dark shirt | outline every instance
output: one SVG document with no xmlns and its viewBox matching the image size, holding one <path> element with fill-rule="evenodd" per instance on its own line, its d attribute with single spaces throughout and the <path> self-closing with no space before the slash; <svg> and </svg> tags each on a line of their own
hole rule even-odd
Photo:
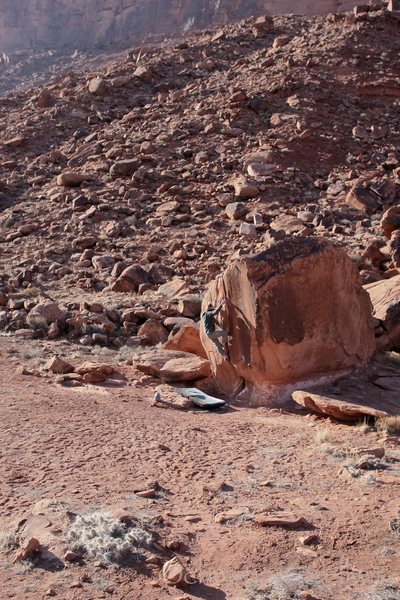
<svg viewBox="0 0 400 600">
<path fill-rule="evenodd" d="M 222 305 L 220 305 L 220 306 L 213 310 L 203 312 L 201 316 L 205 332 L 208 335 L 216 330 L 215 329 L 215 316 L 221 311 L 222 307 Z"/>
</svg>

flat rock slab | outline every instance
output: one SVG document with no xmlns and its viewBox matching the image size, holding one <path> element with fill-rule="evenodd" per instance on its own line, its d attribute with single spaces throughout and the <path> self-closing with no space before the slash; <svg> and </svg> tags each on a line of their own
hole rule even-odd
<svg viewBox="0 0 400 600">
<path fill-rule="evenodd" d="M 309 409 L 335 418 L 339 420 L 352 421 L 365 415 L 376 417 L 381 417 L 389 415 L 386 411 L 376 409 L 366 405 L 358 404 L 343 400 L 338 399 L 331 396 L 298 390 L 292 393 L 292 399 L 297 403 Z"/>
<path fill-rule="evenodd" d="M 273 513 L 271 514 L 265 513 L 257 515 L 253 518 L 254 522 L 262 526 L 279 526 L 289 528 L 296 528 L 305 527 L 310 525 L 308 521 L 304 517 L 296 515 L 289 513 Z"/>
<path fill-rule="evenodd" d="M 227 522 L 241 518 L 245 515 L 249 514 L 249 507 L 236 507 L 217 514 L 214 519 L 216 523 L 223 524 Z"/>
<path fill-rule="evenodd" d="M 378 417 L 393 415 L 400 415 L 400 355 L 394 352 L 378 353 L 366 368 L 341 379 L 332 384 L 314 389 L 313 391 L 299 390 L 293 392 L 292 399 L 298 404 L 318 413 L 344 421 L 352 421 L 361 419 L 365 416 Z"/>
<path fill-rule="evenodd" d="M 181 382 L 192 381 L 210 376 L 210 366 L 207 360 L 190 353 L 166 350 L 156 348 L 151 351 L 145 352 L 135 357 L 135 365 L 137 369 L 147 374 L 157 377 L 166 381 Z"/>
</svg>

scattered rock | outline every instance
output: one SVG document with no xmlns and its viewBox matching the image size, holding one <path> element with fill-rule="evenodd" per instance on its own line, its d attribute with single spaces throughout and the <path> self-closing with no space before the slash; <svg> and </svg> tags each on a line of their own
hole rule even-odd
<svg viewBox="0 0 400 600">
<path fill-rule="evenodd" d="M 56 374 L 65 374 L 70 373 L 74 371 L 74 367 L 70 364 L 59 357 L 55 356 L 45 364 L 44 368 L 51 371 Z"/>
<path fill-rule="evenodd" d="M 136 172 L 140 165 L 140 162 L 136 159 L 126 159 L 117 162 L 113 164 L 110 170 L 110 174 L 114 177 L 127 177 L 131 176 Z"/>
<path fill-rule="evenodd" d="M 166 328 L 158 321 L 154 319 L 149 319 L 138 329 L 138 335 L 145 338 L 150 345 L 155 345 L 166 342 L 168 338 L 168 332 Z"/>
<path fill-rule="evenodd" d="M 236 520 L 242 517 L 246 517 L 249 513 L 249 509 L 246 507 L 236 507 L 223 512 L 217 514 L 214 519 L 216 523 L 223 524 L 232 520 Z"/>
<path fill-rule="evenodd" d="M 59 186 L 72 187 L 79 187 L 84 181 L 90 181 L 94 178 L 90 175 L 71 172 L 67 172 L 62 174 L 57 177 L 57 183 Z"/>
<path fill-rule="evenodd" d="M 400 205 L 399 205 L 388 208 L 383 215 L 380 222 L 380 226 L 386 238 L 390 239 L 393 232 L 400 229 Z"/>
<path fill-rule="evenodd" d="M 174 558 L 166 562 L 163 567 L 162 571 L 162 575 L 165 582 L 169 585 L 179 587 L 186 587 L 196 582 L 190 575 L 181 561 L 178 557 L 174 557 Z"/>
<path fill-rule="evenodd" d="M 250 199 L 259 196 L 259 191 L 258 187 L 254 184 L 250 183 L 246 178 L 242 177 L 237 179 L 233 183 L 234 191 L 236 196 L 243 199 Z"/>
<path fill-rule="evenodd" d="M 41 549 L 41 545 L 39 541 L 35 538 L 29 538 L 23 542 L 19 549 L 14 557 L 13 562 L 14 563 L 20 562 L 32 557 Z"/>
<path fill-rule="evenodd" d="M 170 336 L 168 340 L 164 343 L 163 347 L 168 350 L 174 350 L 182 352 L 191 353 L 203 358 L 207 359 L 207 355 L 202 344 L 200 337 L 200 329 L 199 324 L 195 324 L 183 325 L 175 335 Z"/>
<path fill-rule="evenodd" d="M 269 526 L 278 526 L 288 528 L 298 528 L 305 527 L 310 525 L 304 517 L 295 515 L 290 513 L 276 513 L 270 514 L 266 513 L 257 514 L 253 519 L 254 522 L 264 527 Z"/>
<path fill-rule="evenodd" d="M 99 364 L 88 362 L 86 362 L 79 366 L 75 369 L 76 373 L 82 376 L 83 381 L 86 383 L 100 383 L 104 381 L 111 375 L 115 374 L 115 368 L 110 365 L 103 364 Z"/>
<path fill-rule="evenodd" d="M 107 92 L 107 85 L 104 79 L 103 79 L 99 77 L 95 77 L 88 82 L 88 89 L 91 94 L 98 96 L 104 96 Z"/>
<path fill-rule="evenodd" d="M 177 304 L 177 309 L 180 314 L 185 317 L 192 318 L 199 317 L 201 310 L 202 299 L 200 295 L 190 294 L 192 295 L 180 295 Z"/>
<path fill-rule="evenodd" d="M 58 321 L 62 321 L 66 318 L 68 313 L 67 310 L 60 306 L 56 303 L 48 300 L 36 304 L 32 309 L 27 316 L 27 323 L 32 327 L 46 326 Z"/>
<path fill-rule="evenodd" d="M 369 215 L 374 214 L 379 208 L 380 203 L 379 200 L 379 196 L 370 189 L 363 187 L 358 186 L 354 186 L 347 195 L 346 199 L 346 203 L 356 209 Z"/>
<path fill-rule="evenodd" d="M 110 290 L 117 292 L 126 292 L 137 291 L 141 284 L 149 282 L 149 275 L 139 264 L 135 264 L 128 267 L 124 269 L 116 281 L 110 285 Z"/>
<path fill-rule="evenodd" d="M 68 562 L 76 562 L 82 559 L 82 556 L 77 553 L 70 550 L 68 550 L 64 555 L 64 560 Z"/>
</svg>

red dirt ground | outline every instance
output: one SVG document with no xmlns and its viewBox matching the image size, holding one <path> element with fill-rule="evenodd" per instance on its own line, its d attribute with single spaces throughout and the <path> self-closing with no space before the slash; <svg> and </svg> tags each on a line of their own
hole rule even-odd
<svg viewBox="0 0 400 600">
<path fill-rule="evenodd" d="M 219 414 L 192 410 L 161 409 L 151 406 L 153 386 L 135 387 L 133 367 L 122 367 L 127 379 L 123 385 L 62 388 L 52 376 L 18 375 L 18 365 L 34 370 L 57 346 L 37 343 L 26 349 L 4 336 L 0 341 L 0 421 L 1 425 L 0 498 L 1 529 L 5 531 L 38 501 L 45 498 L 57 500 L 79 512 L 122 507 L 142 516 L 156 518 L 161 538 L 182 540 L 188 551 L 179 556 L 201 583 L 182 591 L 164 585 L 158 572 L 148 575 L 128 569 L 100 568 L 89 561 L 82 566 L 65 563 L 65 569 L 53 572 L 23 562 L 12 566 L 10 557 L 2 553 L 0 574 L 1 598 L 40 599 L 50 587 L 62 600 L 85 600 L 102 598 L 155 600 L 182 597 L 214 599 L 252 600 L 297 598 L 342 599 L 399 597 L 379 595 L 376 587 L 386 580 L 398 580 L 400 536 L 389 529 L 389 520 L 395 518 L 399 504 L 398 485 L 383 483 L 385 477 L 400 481 L 400 446 L 386 442 L 386 470 L 369 471 L 357 478 L 339 476 L 339 471 L 350 457 L 334 457 L 349 448 L 382 446 L 382 434 L 364 427 L 344 426 L 295 410 L 231 408 Z M 306 518 L 313 526 L 309 531 L 264 528 L 243 517 L 223 525 L 215 523 L 214 515 L 238 506 L 249 506 L 251 513 L 264 509 L 291 511 Z M 140 498 L 133 493 L 139 482 L 156 479 L 164 491 L 157 499 Z M 301 546 L 299 536 L 311 533 L 318 535 L 317 546 Z M 203 486 L 225 482 L 224 490 L 206 491 Z"/>
</svg>

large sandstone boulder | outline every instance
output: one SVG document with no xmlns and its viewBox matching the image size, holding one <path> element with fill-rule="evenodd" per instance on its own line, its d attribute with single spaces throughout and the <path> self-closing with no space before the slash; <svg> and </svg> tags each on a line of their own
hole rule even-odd
<svg viewBox="0 0 400 600">
<path fill-rule="evenodd" d="M 372 308 L 368 295 L 360 284 L 357 270 L 348 256 L 321 238 L 293 238 L 278 243 L 260 254 L 241 258 L 235 261 L 210 285 L 203 302 L 203 309 L 210 302 L 216 305 L 225 298 L 226 304 L 221 313 L 221 323 L 231 338 L 229 345 L 229 360 L 225 359 L 217 350 L 213 342 L 201 330 L 201 338 L 220 390 L 230 396 L 255 404 L 265 404 L 287 397 L 296 382 L 317 382 L 321 376 L 334 375 L 366 364 L 375 350 L 374 330 L 371 316 Z"/>
</svg>

